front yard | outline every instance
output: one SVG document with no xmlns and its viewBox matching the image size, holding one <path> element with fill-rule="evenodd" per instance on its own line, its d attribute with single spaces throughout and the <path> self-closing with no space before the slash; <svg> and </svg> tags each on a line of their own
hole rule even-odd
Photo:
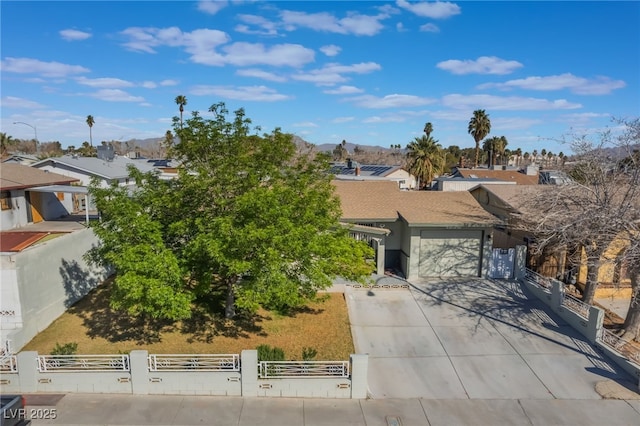
<svg viewBox="0 0 640 426">
<path fill-rule="evenodd" d="M 139 318 L 134 318 L 115 312 L 108 307 L 109 281 L 97 288 L 71 308 L 25 346 L 22 350 L 32 350 L 42 354 L 49 354 L 57 344 L 77 343 L 77 354 L 111 354 L 124 353 L 137 349 L 144 349 L 156 354 L 184 354 L 195 353 L 226 354 L 239 353 L 244 349 L 254 349 L 259 345 L 264 344 L 282 348 L 287 359 L 301 360 L 303 348 L 314 348 L 317 352 L 316 360 L 347 360 L 354 350 L 346 304 L 342 293 L 330 293 L 322 295 L 319 300 L 289 315 L 282 315 L 262 309 L 252 316 L 241 316 L 233 321 L 227 321 L 200 309 L 195 309 L 192 319 L 176 324 L 155 322 L 151 327 L 144 327 Z"/>
</svg>

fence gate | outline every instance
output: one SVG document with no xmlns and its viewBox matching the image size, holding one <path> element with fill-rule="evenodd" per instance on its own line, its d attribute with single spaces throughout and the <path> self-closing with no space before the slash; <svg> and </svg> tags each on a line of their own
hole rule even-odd
<svg viewBox="0 0 640 426">
<path fill-rule="evenodd" d="M 492 252 L 492 257 L 490 273 L 491 278 L 504 279 L 508 279 L 513 278 L 514 273 L 515 255 L 515 248 L 503 249 L 495 248 Z"/>
</svg>

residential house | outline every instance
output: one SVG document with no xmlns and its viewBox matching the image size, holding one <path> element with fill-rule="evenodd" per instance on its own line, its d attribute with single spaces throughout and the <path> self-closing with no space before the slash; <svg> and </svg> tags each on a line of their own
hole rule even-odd
<svg viewBox="0 0 640 426">
<path fill-rule="evenodd" d="M 353 237 L 367 240 L 375 249 L 377 272 L 381 273 L 388 269 L 396 270 L 409 279 L 448 276 L 474 277 L 487 275 L 491 253 L 492 228 L 496 219 L 483 209 L 468 192 L 403 191 L 393 181 L 347 181 L 333 180 L 342 208 L 342 222 L 351 228 Z"/>
<path fill-rule="evenodd" d="M 538 185 L 539 181 L 538 170 L 536 166 L 530 165 L 522 169 L 512 168 L 505 166 L 496 166 L 492 168 L 467 168 L 455 167 L 450 175 L 454 178 L 477 179 L 485 179 L 496 180 L 506 182 L 512 182 L 518 185 Z"/>
<path fill-rule="evenodd" d="M 0 230 L 7 230 L 21 227 L 31 223 L 36 223 L 46 220 L 56 219 L 71 213 L 74 209 L 71 193 L 74 189 L 71 184 L 78 182 L 76 178 L 66 176 L 15 163 L 3 163 L 0 167 L 0 203 L 1 207 L 0 216 Z"/>
<path fill-rule="evenodd" d="M 9 156 L 2 160 L 2 163 L 15 164 L 30 165 L 40 160 L 35 155 L 19 153 L 14 153 L 9 155 Z"/>
<path fill-rule="evenodd" d="M 514 248 L 518 245 L 524 245 L 529 246 L 534 240 L 533 236 L 519 229 L 516 224 L 520 216 L 536 217 L 536 213 L 528 203 L 529 199 L 542 193 L 555 191 L 554 185 L 480 185 L 469 191 L 482 207 L 502 221 L 494 226 L 493 248 Z M 568 280 L 573 275 L 578 286 L 582 287 L 586 281 L 587 270 L 585 265 L 581 266 L 577 271 L 572 269 L 567 258 L 568 252 L 564 249 L 546 251 L 536 256 L 528 256 L 527 265 L 543 275 Z M 624 248 L 620 241 L 614 240 L 603 256 L 603 264 L 600 269 L 598 279 L 601 284 L 596 297 L 603 297 L 612 292 L 606 287 L 628 287 L 630 280 L 625 267 L 619 263 L 607 262 L 606 259 L 614 259 Z"/>
<path fill-rule="evenodd" d="M 349 159 L 346 163 L 332 163 L 330 171 L 338 180 L 384 180 L 393 181 L 397 183 L 400 189 L 408 190 L 416 188 L 417 181 L 416 177 L 411 174 L 398 165 L 368 165 L 360 164 Z"/>
</svg>

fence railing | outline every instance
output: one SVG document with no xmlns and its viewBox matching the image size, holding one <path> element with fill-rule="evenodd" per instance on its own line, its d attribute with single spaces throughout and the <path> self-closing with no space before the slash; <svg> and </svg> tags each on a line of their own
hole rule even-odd
<svg viewBox="0 0 640 426">
<path fill-rule="evenodd" d="M 599 337 L 599 341 L 603 344 L 619 353 L 632 362 L 640 366 L 640 349 L 629 342 L 623 339 L 606 329 L 603 329 Z"/>
<path fill-rule="evenodd" d="M 5 355 L 0 358 L 0 372 L 8 373 L 11 372 L 16 372 L 18 371 L 17 366 L 17 357 L 14 355 Z"/>
<path fill-rule="evenodd" d="M 160 355 L 148 355 L 148 361 L 149 371 L 221 371 L 240 371 L 240 356 L 237 354 L 201 354 L 195 355 L 164 354 Z"/>
<path fill-rule="evenodd" d="M 552 278 L 543 276 L 534 271 L 525 268 L 525 272 L 524 276 L 529 282 L 533 283 L 546 290 L 550 290 L 552 286 L 551 282 Z"/>
<path fill-rule="evenodd" d="M 562 298 L 562 305 L 585 319 L 589 318 L 590 305 L 585 303 L 581 301 L 575 297 L 569 294 L 563 293 Z"/>
<path fill-rule="evenodd" d="M 47 355 L 47 356 L 37 356 L 38 370 L 41 372 L 98 371 L 104 372 L 117 371 L 130 371 L 129 355 Z"/>
<path fill-rule="evenodd" d="M 349 378 L 349 361 L 260 361 L 258 366 L 260 378 L 307 378 L 311 377 L 320 378 Z"/>
</svg>

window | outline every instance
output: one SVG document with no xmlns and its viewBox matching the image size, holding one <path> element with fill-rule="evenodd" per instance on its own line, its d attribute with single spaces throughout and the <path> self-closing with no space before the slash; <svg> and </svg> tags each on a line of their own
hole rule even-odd
<svg viewBox="0 0 640 426">
<path fill-rule="evenodd" d="M 11 197 L 10 192 L 6 191 L 4 191 L 0 193 L 0 202 L 1 210 L 11 210 L 12 207 L 11 202 Z"/>
</svg>

